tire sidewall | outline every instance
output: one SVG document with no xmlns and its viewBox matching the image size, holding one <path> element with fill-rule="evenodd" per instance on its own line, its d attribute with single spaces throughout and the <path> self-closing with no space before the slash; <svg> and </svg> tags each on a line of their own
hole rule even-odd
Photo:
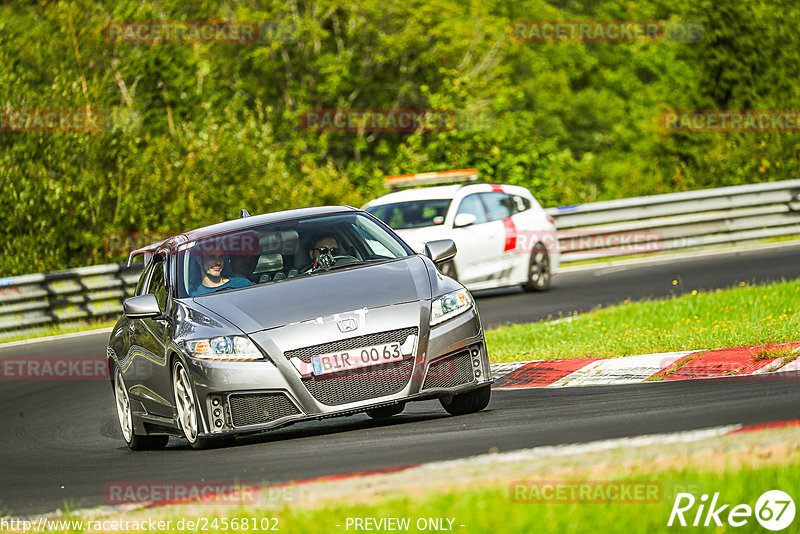
<svg viewBox="0 0 800 534">
<path fill-rule="evenodd" d="M 549 252 L 544 244 L 538 241 L 534 246 L 530 255 L 528 271 L 527 281 L 524 287 L 529 290 L 539 291 L 543 291 L 549 288 L 551 279 L 550 268 L 550 257 Z M 536 261 L 536 256 L 538 252 L 542 252 L 544 255 L 545 262 L 546 279 L 544 283 L 541 282 L 541 277 L 545 275 L 540 272 L 540 279 L 537 283 L 533 281 L 533 276 L 534 268 L 538 268 Z"/>
<path fill-rule="evenodd" d="M 178 416 L 177 421 L 179 428 L 182 433 L 184 438 L 194 447 L 202 443 L 203 438 L 201 438 L 202 416 L 197 396 L 195 391 L 193 382 L 185 364 L 177 357 L 172 366 L 172 377 L 173 393 L 176 410 Z M 190 389 L 190 393 L 193 399 L 196 420 L 197 424 L 196 435 L 194 441 L 190 440 L 186 434 L 180 414 L 179 403 L 175 389 L 175 382 L 179 367 L 187 374 Z"/>
</svg>

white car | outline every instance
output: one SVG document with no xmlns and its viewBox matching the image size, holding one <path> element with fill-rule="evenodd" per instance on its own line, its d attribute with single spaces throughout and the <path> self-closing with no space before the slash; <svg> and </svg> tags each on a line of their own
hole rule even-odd
<svg viewBox="0 0 800 534">
<path fill-rule="evenodd" d="M 389 193 L 366 204 L 363 209 L 390 225 L 417 253 L 422 253 L 426 242 L 441 239 L 453 239 L 458 252 L 452 261 L 441 265 L 442 273 L 457 280 L 471 290 L 489 289 L 520 284 L 527 290 L 544 290 L 549 287 L 552 275 L 557 272 L 560 262 L 555 225 L 528 189 L 518 186 L 481 183 L 464 184 L 410 189 Z"/>
</svg>

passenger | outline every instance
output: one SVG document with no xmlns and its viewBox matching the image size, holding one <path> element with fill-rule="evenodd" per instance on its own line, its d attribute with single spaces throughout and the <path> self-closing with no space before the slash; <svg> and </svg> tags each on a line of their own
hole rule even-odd
<svg viewBox="0 0 800 534">
<path fill-rule="evenodd" d="M 243 278 L 227 278 L 222 275 L 222 271 L 227 257 L 223 254 L 207 253 L 194 256 L 200 267 L 202 276 L 201 283 L 193 290 L 193 296 L 215 292 L 223 288 L 237 288 L 249 286 L 253 284 L 248 280 Z"/>
<path fill-rule="evenodd" d="M 230 259 L 232 270 L 231 278 L 240 278 L 248 280 L 252 283 L 258 282 L 259 276 L 253 275 L 261 255 L 255 254 L 253 255 L 233 255 Z"/>
</svg>

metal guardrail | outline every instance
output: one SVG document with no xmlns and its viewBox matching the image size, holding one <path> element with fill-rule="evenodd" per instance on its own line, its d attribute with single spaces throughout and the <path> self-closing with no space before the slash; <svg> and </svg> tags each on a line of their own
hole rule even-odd
<svg viewBox="0 0 800 534">
<path fill-rule="evenodd" d="M 556 222 L 563 263 L 632 254 L 629 244 L 639 237 L 645 244 L 642 251 L 673 250 L 747 241 L 800 233 L 800 180 L 775 182 L 607 201 L 548 209 Z M 107 264 L 43 274 L 26 275 L 0 279 L 0 338 L 7 332 L 78 320 L 113 317 L 121 314 L 121 300 L 132 295 L 141 271 L 141 265 Z"/>
<path fill-rule="evenodd" d="M 637 253 L 631 243 L 641 243 L 639 252 L 650 252 L 700 248 L 709 246 L 800 234 L 800 179 L 624 199 L 548 209 L 558 229 L 558 238 L 564 263 Z"/>
<path fill-rule="evenodd" d="M 132 295 L 141 272 L 142 265 L 138 264 L 128 267 L 124 264 L 106 264 L 42 274 L 25 275 L 0 279 L 0 331 L 30 329 L 44 325 L 96 318 L 104 318 L 120 314 L 122 300 Z"/>
</svg>

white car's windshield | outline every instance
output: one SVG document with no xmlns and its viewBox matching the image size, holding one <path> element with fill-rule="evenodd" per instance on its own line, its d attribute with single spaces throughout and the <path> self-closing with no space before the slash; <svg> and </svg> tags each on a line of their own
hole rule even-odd
<svg viewBox="0 0 800 534">
<path fill-rule="evenodd" d="M 406 229 L 433 226 L 443 224 L 448 210 L 451 203 L 451 199 L 431 199 L 427 200 L 409 201 L 368 207 L 365 209 L 395 229 Z"/>
<path fill-rule="evenodd" d="M 360 213 L 344 213 L 254 226 L 193 241 L 181 247 L 178 264 L 179 298 L 197 296 L 319 273 L 352 265 L 396 259 L 413 254 L 398 239 L 373 219 Z"/>
</svg>

